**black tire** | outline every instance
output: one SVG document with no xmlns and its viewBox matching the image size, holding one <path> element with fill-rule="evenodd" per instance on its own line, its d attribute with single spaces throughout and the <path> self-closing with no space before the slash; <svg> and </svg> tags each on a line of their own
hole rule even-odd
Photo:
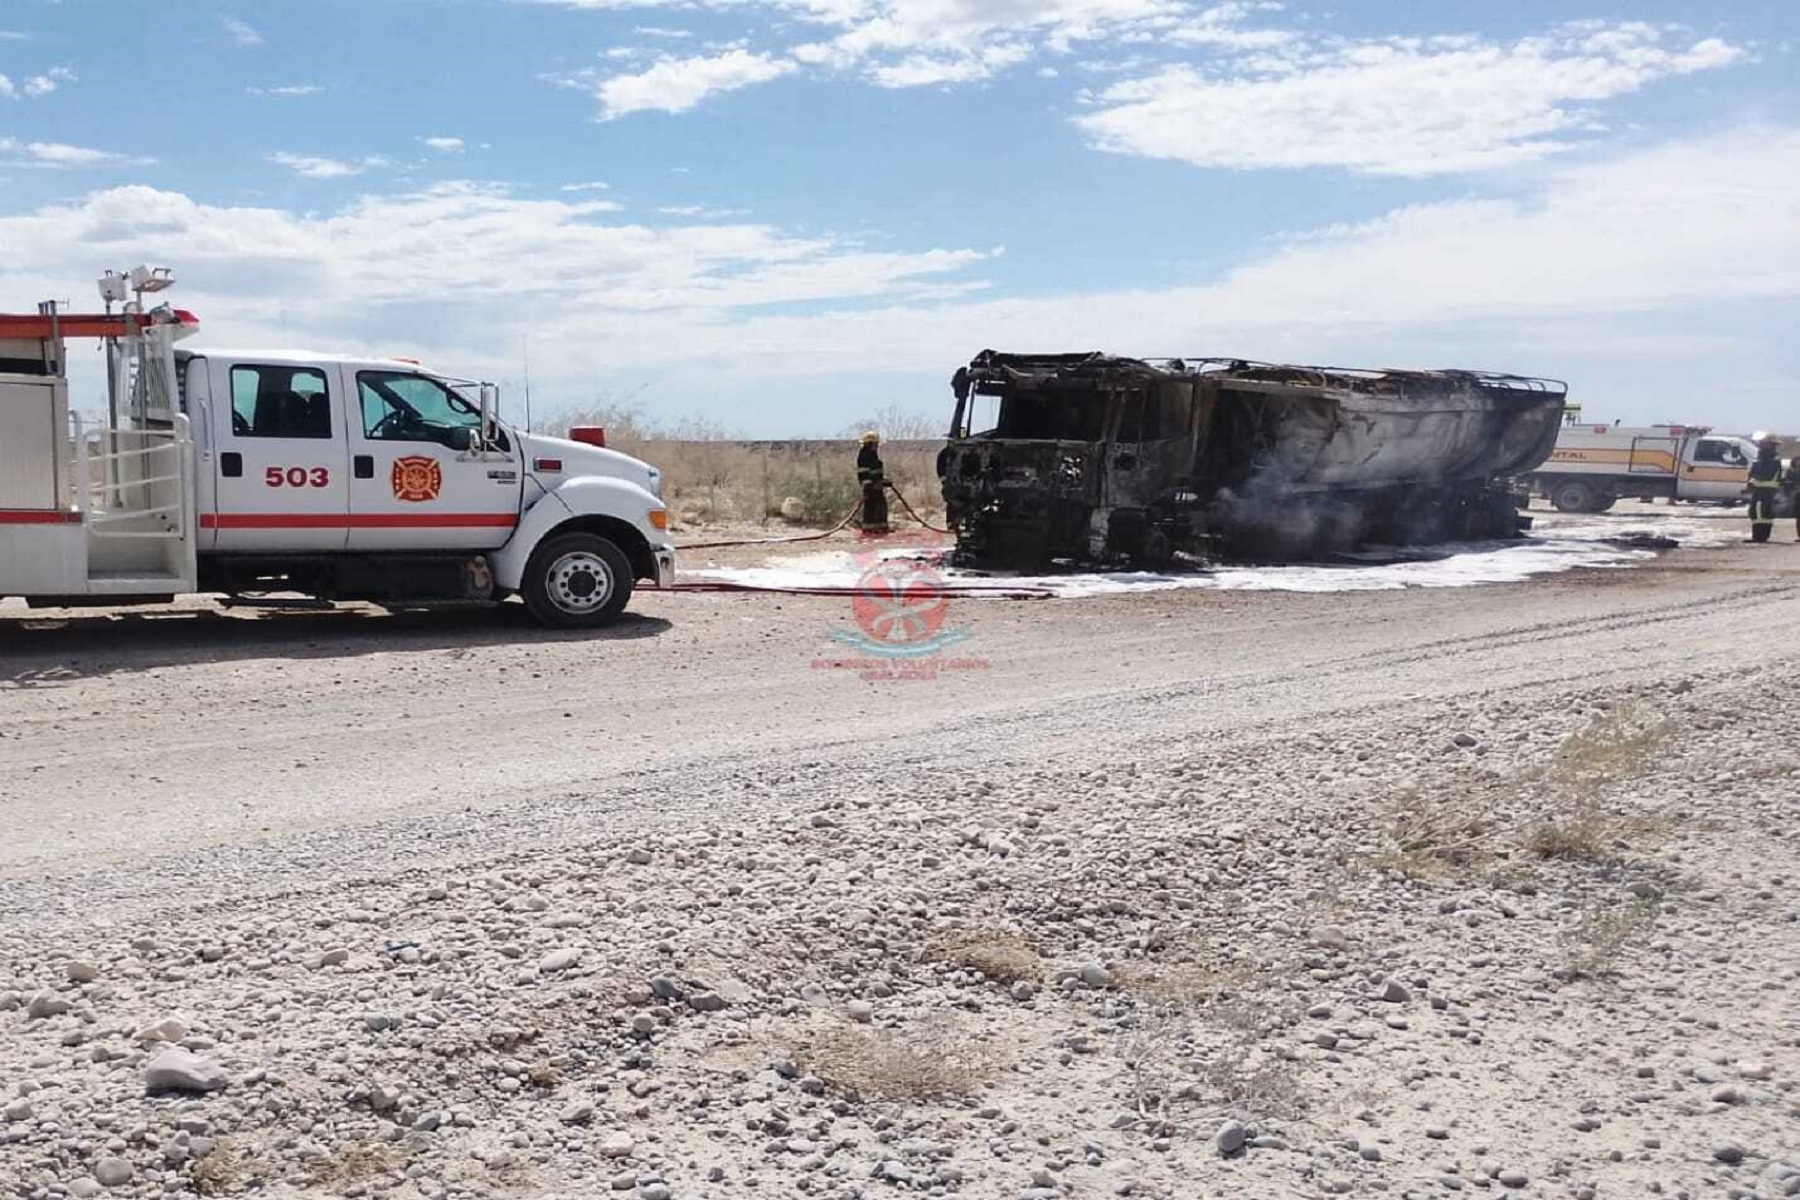
<svg viewBox="0 0 1800 1200">
<path fill-rule="evenodd" d="M 554 628 L 596 628 L 612 622 L 626 607 L 634 586 L 634 576 L 628 558 L 614 543 L 601 535 L 577 532 L 554 537 L 541 544 L 529 559 L 519 591 L 528 609 L 538 623 Z"/>
<path fill-rule="evenodd" d="M 1572 513 L 1589 513 L 1598 511 L 1599 498 L 1595 488 L 1584 480 L 1568 479 L 1557 482 L 1550 490 L 1550 502 L 1559 512 Z"/>
<path fill-rule="evenodd" d="M 1618 496 L 1608 493 L 1603 493 L 1596 496 L 1592 511 L 1596 513 L 1602 513 L 1611 510 L 1618 500 Z"/>
</svg>

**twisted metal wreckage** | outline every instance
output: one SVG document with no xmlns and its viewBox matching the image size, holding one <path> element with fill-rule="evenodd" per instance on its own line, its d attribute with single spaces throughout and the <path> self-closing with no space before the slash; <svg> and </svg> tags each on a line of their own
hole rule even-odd
<svg viewBox="0 0 1800 1200">
<path fill-rule="evenodd" d="M 1400 545 L 1519 536 L 1531 523 L 1519 510 L 1512 478 L 1540 465 L 1556 443 L 1567 388 L 1559 381 L 1474 371 L 1362 370 L 1266 364 L 1218 358 L 1139 360 L 1102 354 L 1022 355 L 984 351 L 954 376 L 955 409 L 949 439 L 936 464 L 961 563 L 1028 569 L 1062 560 L 1164 567 L 1178 555 L 1305 559 L 1373 543 Z M 993 427 L 973 430 L 978 397 L 998 400 Z"/>
</svg>

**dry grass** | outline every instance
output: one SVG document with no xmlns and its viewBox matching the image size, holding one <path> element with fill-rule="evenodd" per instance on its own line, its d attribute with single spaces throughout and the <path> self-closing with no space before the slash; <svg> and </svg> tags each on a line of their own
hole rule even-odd
<svg viewBox="0 0 1800 1200">
<path fill-rule="evenodd" d="M 1265 1058 L 1235 1057 L 1229 1054 L 1212 1056 L 1201 1068 L 1199 1079 L 1201 1086 L 1227 1108 L 1263 1117 L 1292 1120 L 1301 1116 L 1308 1106 L 1307 1094 L 1294 1065 Z"/>
<path fill-rule="evenodd" d="M 1034 944 L 1019 934 L 1002 930 L 982 929 L 949 930 L 934 937 L 921 952 L 924 959 L 978 972 L 996 983 L 1007 984 L 1023 981 L 1035 983 L 1042 981 L 1045 972 L 1044 961 Z"/>
<path fill-rule="evenodd" d="M 1569 972 L 1578 977 L 1595 978 L 1615 974 L 1619 960 L 1625 951 L 1648 936 L 1654 928 L 1658 915 L 1658 905 L 1655 900 L 1641 899 L 1589 911 L 1563 938 L 1565 964 Z"/>
<path fill-rule="evenodd" d="M 313 1169 L 311 1181 L 314 1186 L 339 1187 L 362 1182 L 381 1175 L 397 1174 L 405 1164 L 401 1152 L 391 1145 L 363 1142 L 357 1142 L 348 1146 L 334 1158 L 322 1161 Z"/>
<path fill-rule="evenodd" d="M 1666 718 L 1648 718 L 1632 705 L 1621 705 L 1594 719 L 1563 742 L 1550 762 L 1527 778 L 1572 808 L 1592 803 L 1617 784 L 1652 773 L 1679 730 Z"/>
<path fill-rule="evenodd" d="M 1572 861 L 1600 861 L 1609 855 L 1615 836 L 1616 818 L 1591 804 L 1583 804 L 1569 812 L 1541 819 L 1528 828 L 1524 846 L 1530 854 L 1542 859 Z"/>
<path fill-rule="evenodd" d="M 894 1101 L 955 1099 L 975 1094 L 1004 1067 L 996 1052 L 941 1021 L 929 1021 L 903 1033 L 843 1026 L 821 1032 L 795 1054 L 797 1064 L 835 1089 L 864 1099 Z"/>
<path fill-rule="evenodd" d="M 1498 828 L 1490 816 L 1476 810 L 1466 801 L 1436 801 L 1415 790 L 1402 793 L 1387 818 L 1385 833 L 1390 845 L 1373 857 L 1374 866 L 1411 878 L 1426 879 L 1443 877 L 1491 858 Z"/>
<path fill-rule="evenodd" d="M 1139 996 L 1153 1003 L 1181 1008 L 1193 1008 L 1212 1003 L 1245 985 L 1251 976 L 1240 964 L 1197 961 L 1163 963 L 1144 960 L 1127 960 L 1114 965 L 1112 973 L 1115 984 L 1121 989 Z"/>
<path fill-rule="evenodd" d="M 720 424 L 700 419 L 664 420 L 647 413 L 641 405 L 630 401 L 602 403 L 542 424 L 542 432 L 563 436 L 573 424 L 605 427 L 609 446 L 650 462 L 664 474 L 664 495 L 679 522 L 689 525 L 760 522 L 783 519 L 784 504 L 799 516 L 790 519 L 796 524 L 831 525 L 846 516 L 861 497 L 855 474 L 856 435 L 848 430 L 840 439 L 756 441 L 737 438 Z M 849 429 L 875 428 L 884 436 L 882 455 L 887 475 L 921 514 L 935 521 L 943 506 L 934 468 L 943 426 L 932 420 L 893 407 L 855 422 Z M 896 503 L 893 515 L 898 522 L 904 515 Z"/>
<path fill-rule="evenodd" d="M 1626 704 L 1601 715 L 1564 740 L 1549 760 L 1503 779 L 1474 783 L 1468 793 L 1453 800 L 1433 799 L 1414 789 L 1401 794 L 1385 817 L 1381 833 L 1385 846 L 1370 857 L 1371 865 L 1412 879 L 1431 880 L 1458 875 L 1494 860 L 1502 846 L 1521 848 L 1528 855 L 1541 860 L 1595 862 L 1612 858 L 1628 839 L 1655 836 L 1664 823 L 1651 816 L 1621 814 L 1608 801 L 1613 792 L 1658 770 L 1678 729 L 1667 719 L 1648 717 Z M 1504 825 L 1491 814 L 1519 808 L 1536 809 L 1537 816 Z"/>
<path fill-rule="evenodd" d="M 235 1143 L 229 1138 L 219 1139 L 211 1153 L 195 1162 L 191 1168 L 190 1179 L 193 1189 L 199 1196 L 214 1196 L 223 1195 L 243 1188 L 248 1180 L 249 1173 L 243 1158 Z"/>
</svg>

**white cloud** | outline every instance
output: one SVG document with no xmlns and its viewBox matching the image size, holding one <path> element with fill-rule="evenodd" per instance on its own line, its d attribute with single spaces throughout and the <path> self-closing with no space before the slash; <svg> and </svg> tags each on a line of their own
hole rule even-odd
<svg viewBox="0 0 1800 1200">
<path fill-rule="evenodd" d="M 610 186 L 608 183 L 597 181 L 579 182 L 562 185 L 559 190 L 564 193 L 577 193 L 609 190 Z"/>
<path fill-rule="evenodd" d="M 16 88 L 9 77 L 0 72 L 0 98 L 4 98 L 11 99 L 16 97 L 17 93 Z"/>
<path fill-rule="evenodd" d="M 307 97 L 320 94 L 325 90 L 322 85 L 288 85 L 264 88 L 253 86 L 246 88 L 246 94 L 259 97 L 286 97 L 290 98 Z"/>
<path fill-rule="evenodd" d="M 1568 148 L 1601 125 L 1591 106 L 1669 77 L 1726 66 L 1744 58 L 1744 50 L 1712 38 L 1670 47 L 1668 30 L 1644 24 L 1601 25 L 1589 23 L 1508 44 L 1467 37 L 1301 45 L 1246 71 L 1230 65 L 1210 69 L 1182 64 L 1109 87 L 1097 98 L 1098 110 L 1076 120 L 1103 150 L 1227 168 L 1330 166 L 1383 174 L 1420 175 L 1486 169 L 1534 159 Z"/>
<path fill-rule="evenodd" d="M 11 137 L 0 137 L 0 165 L 52 168 L 71 168 L 116 165 L 148 165 L 154 163 L 154 159 L 127 155 L 56 142 L 26 141 Z"/>
<path fill-rule="evenodd" d="M 0 30 L 0 41 L 27 41 L 32 40 L 33 35 L 27 32 L 12 30 Z"/>
<path fill-rule="evenodd" d="M 360 174 L 369 169 L 389 165 L 388 160 L 379 156 L 369 156 L 357 161 L 351 161 L 285 152 L 276 152 L 268 155 L 267 160 L 276 165 L 284 167 L 303 177 L 318 179 L 341 178 Z"/>
<path fill-rule="evenodd" d="M 247 47 L 261 46 L 265 41 L 260 33 L 247 23 L 237 18 L 222 16 L 219 20 L 221 26 L 237 45 Z"/>
<path fill-rule="evenodd" d="M 286 306 L 311 340 L 330 341 L 331 330 L 354 327 L 384 338 L 443 339 L 446 347 L 475 331 L 474 344 L 505 345 L 512 336 L 496 325 L 515 320 L 522 327 L 576 311 L 585 322 L 600 315 L 663 314 L 673 329 L 684 317 L 778 304 L 814 303 L 900 294 L 917 282 L 957 272 L 986 257 L 975 250 L 890 251 L 830 237 L 798 237 L 758 224 L 650 226 L 606 220 L 614 205 L 602 199 L 523 199 L 495 186 L 453 182 L 406 194 L 365 196 L 328 215 L 206 204 L 178 193 L 140 186 L 115 188 L 29 213 L 0 218 L 0 284 L 17 275 L 47 278 L 81 269 L 97 245 L 181 264 L 184 279 L 226 311 L 271 314 Z M 431 323 L 407 332 L 408 315 L 423 296 L 433 296 Z"/>
<path fill-rule="evenodd" d="M 443 153 L 461 153 L 465 148 L 465 143 L 462 138 L 445 136 L 428 136 L 419 139 L 425 146 L 433 150 Z"/>
<path fill-rule="evenodd" d="M 115 189 L 0 219 L 0 301 L 58 294 L 91 268 L 92 259 L 172 261 L 184 276 L 183 304 L 201 313 L 208 341 L 280 343 L 283 312 L 297 344 L 418 355 L 451 370 L 501 377 L 516 369 L 518 339 L 529 333 L 540 398 L 587 399 L 599 380 L 653 381 L 656 395 L 734 397 L 714 414 L 734 418 L 811 394 L 818 409 L 760 420 L 794 428 L 834 429 L 847 384 L 842 363 L 856 363 L 854 386 L 938 400 L 947 373 L 979 348 L 1106 348 L 1120 353 L 1229 354 L 1277 360 L 1488 367 L 1569 377 L 1591 412 L 1642 420 L 1693 419 L 1700 395 L 1714 423 L 1753 425 L 1778 419 L 1797 365 L 1787 335 L 1800 318 L 1800 128 L 1762 127 L 1670 144 L 1592 165 L 1546 167 L 1540 192 L 1520 199 L 1458 200 L 1399 208 L 1374 221 L 1321 230 L 1248 252 L 1237 268 L 1187 286 L 972 297 L 986 253 L 954 249 L 892 250 L 829 237 L 800 237 L 757 224 L 647 226 L 610 220 L 606 202 L 582 196 L 532 200 L 467 183 L 359 200 L 326 215 L 214 204 L 143 186 Z"/>
<path fill-rule="evenodd" d="M 719 55 L 662 60 L 640 73 L 603 78 L 593 89 L 602 106 L 602 119 L 610 120 L 639 111 L 687 112 L 711 95 L 736 90 L 777 78 L 796 69 L 794 63 L 736 47 Z"/>
<path fill-rule="evenodd" d="M 1041 78 L 1057 77 L 1047 58 L 1124 78 L 1083 101 L 1091 107 L 1075 121 L 1102 150 L 1224 168 L 1332 167 L 1377 174 L 1424 175 L 1485 170 L 1542 158 L 1604 134 L 1609 104 L 1663 80 L 1726 67 L 1748 60 L 1746 47 L 1642 21 L 1578 21 L 1510 42 L 1469 34 L 1423 37 L 1349 38 L 1258 0 L 689 0 L 515 0 L 589 10 L 708 10 L 762 17 L 768 35 L 788 38 L 786 46 L 755 55 L 739 47 L 713 58 L 663 59 L 636 73 L 579 72 L 558 82 L 594 90 L 608 119 L 643 110 L 685 112 L 709 94 L 748 86 L 795 71 L 857 77 L 886 88 L 976 84 L 1034 62 Z M 635 62 L 646 52 L 622 46 L 610 53 Z"/>
<path fill-rule="evenodd" d="M 77 74 L 70 68 L 58 66 L 51 68 L 42 74 L 28 78 L 23 85 L 22 91 L 27 97 L 37 98 L 52 94 L 61 84 L 76 82 Z"/>
</svg>

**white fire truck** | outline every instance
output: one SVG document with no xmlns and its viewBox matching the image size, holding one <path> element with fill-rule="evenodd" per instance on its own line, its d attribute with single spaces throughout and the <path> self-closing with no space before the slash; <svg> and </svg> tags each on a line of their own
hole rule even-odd
<svg viewBox="0 0 1800 1200">
<path fill-rule="evenodd" d="M 1534 490 L 1547 497 L 1558 511 L 1592 513 L 1608 510 L 1618 499 L 1664 497 L 1673 500 L 1737 503 L 1745 499 L 1749 467 L 1756 455 L 1755 446 L 1746 439 L 1716 434 L 1704 426 L 1661 425 L 1645 427 L 1571 424 L 1562 428 L 1550 457 L 1528 478 Z"/>
<path fill-rule="evenodd" d="M 447 378 L 410 361 L 296 353 L 176 349 L 198 326 L 192 314 L 143 299 L 173 282 L 165 269 L 102 278 L 103 315 L 74 315 L 45 303 L 36 314 L 0 317 L 0 597 L 21 597 L 34 607 L 163 603 L 184 592 L 218 593 L 252 602 L 286 592 L 324 600 L 365 600 L 392 607 L 499 601 L 516 592 L 539 622 L 560 627 L 598 626 L 620 614 L 639 579 L 670 586 L 675 557 L 657 469 L 604 446 L 604 430 L 575 430 L 570 441 L 524 433 L 497 419 L 498 389 Z M 69 409 L 66 343 L 71 338 L 102 338 L 106 352 L 109 414 L 103 426 L 88 427 Z"/>
</svg>

